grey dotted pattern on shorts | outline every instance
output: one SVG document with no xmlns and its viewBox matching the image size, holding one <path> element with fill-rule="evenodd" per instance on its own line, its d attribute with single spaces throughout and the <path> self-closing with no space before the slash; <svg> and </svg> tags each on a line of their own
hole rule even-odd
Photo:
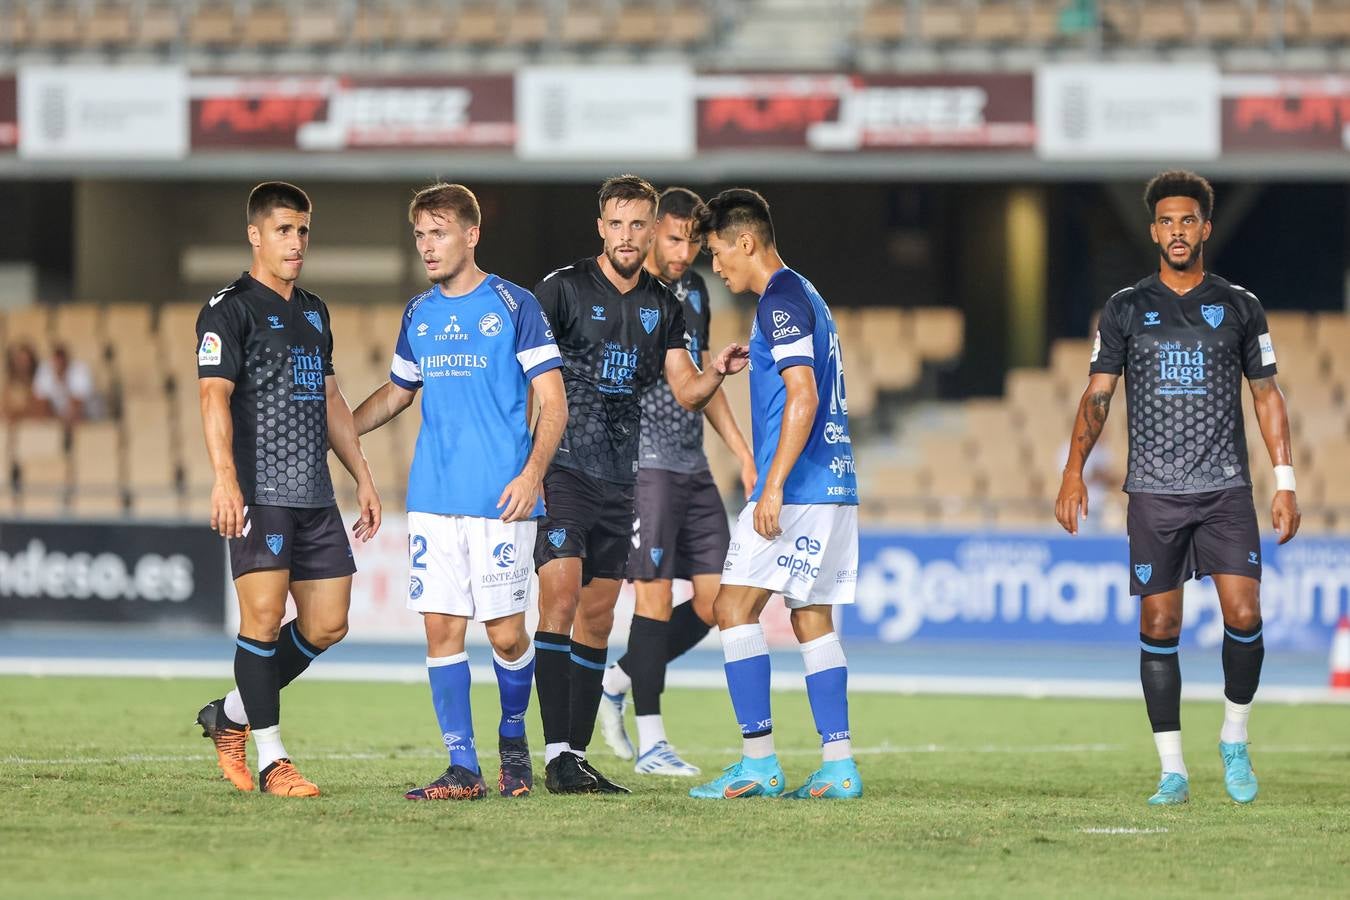
<svg viewBox="0 0 1350 900">
<path fill-rule="evenodd" d="M 1239 348 L 1224 339 L 1196 342 L 1207 355 L 1206 395 L 1166 396 L 1160 393 L 1159 357 L 1161 341 L 1147 336 L 1131 341 L 1126 370 L 1130 449 L 1126 490 L 1191 493 L 1224 489 L 1245 484 L 1247 465 L 1240 393 L 1243 375 Z"/>
<path fill-rule="evenodd" d="M 321 506 L 333 502 L 333 489 L 326 458 L 328 440 L 325 402 L 292 400 L 293 377 L 291 357 L 284 348 L 272 349 L 263 346 L 247 359 L 245 368 L 256 390 L 254 434 L 252 438 L 254 453 L 255 502 L 271 505 Z M 240 485 L 248 494 L 247 485 Z"/>
</svg>

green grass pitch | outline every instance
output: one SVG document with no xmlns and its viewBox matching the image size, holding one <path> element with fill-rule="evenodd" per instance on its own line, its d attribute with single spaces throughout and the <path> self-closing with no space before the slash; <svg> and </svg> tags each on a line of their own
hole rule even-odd
<svg viewBox="0 0 1350 900">
<path fill-rule="evenodd" d="M 1260 706 L 1253 713 L 1253 757 L 1262 788 L 1256 804 L 1241 808 L 1225 798 L 1217 752 L 1218 704 L 1187 704 L 1184 713 L 1193 802 L 1182 808 L 1150 809 L 1143 802 L 1156 781 L 1156 761 L 1141 702 L 856 695 L 851 717 L 867 794 L 860 802 L 692 801 L 684 781 L 635 775 L 597 740 L 591 756 L 601 769 L 635 790 L 631 798 L 553 797 L 542 788 L 525 800 L 411 803 L 401 793 L 438 775 L 446 765 L 424 685 L 297 683 L 282 696 L 286 747 L 325 796 L 310 801 L 238 793 L 218 776 L 210 746 L 189 723 L 200 705 L 222 691 L 220 682 L 108 678 L 0 678 L 0 897 L 430 897 L 907 896 L 1006 897 L 1225 896 L 1333 897 L 1350 894 L 1350 708 Z M 672 690 L 664 705 L 671 739 L 709 776 L 735 758 L 729 701 L 718 691 Z M 803 692 L 775 695 L 778 746 L 793 787 L 816 766 L 816 741 Z M 486 684 L 473 694 L 486 774 L 495 781 L 495 687 Z M 542 747 L 532 709 L 531 746 Z"/>
</svg>

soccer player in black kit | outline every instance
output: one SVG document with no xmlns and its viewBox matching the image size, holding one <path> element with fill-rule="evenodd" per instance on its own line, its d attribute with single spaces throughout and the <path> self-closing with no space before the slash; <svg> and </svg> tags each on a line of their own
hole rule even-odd
<svg viewBox="0 0 1350 900">
<path fill-rule="evenodd" d="M 1088 511 L 1082 468 L 1102 430 L 1119 376 L 1125 374 L 1130 448 L 1126 483 L 1132 594 L 1140 596 L 1141 683 L 1163 773 L 1150 805 L 1186 803 L 1190 787 L 1181 747 L 1179 641 L 1182 622 L 1182 586 L 1190 577 L 1212 576 L 1218 592 L 1224 626 L 1223 649 L 1225 712 L 1219 743 L 1228 795 L 1239 804 L 1255 800 L 1258 785 L 1248 754 L 1247 724 L 1264 657 L 1259 592 L 1262 558 L 1246 450 L 1241 391 L 1242 377 L 1247 377 L 1258 423 L 1276 473 L 1271 517 L 1281 545 L 1294 537 L 1300 524 L 1285 399 L 1276 383 L 1276 357 L 1262 305 L 1252 293 L 1204 270 L 1203 247 L 1211 232 L 1214 195 L 1208 181 L 1190 172 L 1170 171 L 1154 177 L 1143 196 L 1161 259 L 1160 271 L 1111 296 L 1102 312 L 1091 359 L 1089 383 L 1080 403 L 1056 507 L 1056 520 L 1073 535 Z"/>
<path fill-rule="evenodd" d="M 211 498 L 211 527 L 227 538 L 240 615 L 234 665 L 236 688 L 201 709 L 197 720 L 216 747 L 220 769 L 238 790 L 253 790 L 253 779 L 246 762 L 247 737 L 254 735 L 260 790 L 281 796 L 311 797 L 320 791 L 293 766 L 279 736 L 280 690 L 305 670 L 315 657 L 346 635 L 354 559 L 334 498 L 327 460 L 329 446 L 356 481 L 360 516 L 352 529 L 357 540 L 368 541 L 379 529 L 382 508 L 357 436 L 353 416 L 339 388 L 332 365 L 333 339 L 327 307 L 318 297 L 296 286 L 309 240 L 311 204 L 303 190 L 284 182 L 267 182 L 253 189 L 247 204 L 247 234 L 252 250 L 252 267 L 203 306 L 196 325 L 200 400 L 206 444 L 215 474 Z M 282 627 L 288 593 L 295 598 L 298 617 Z"/>
<path fill-rule="evenodd" d="M 636 589 L 636 605 L 626 654 L 605 672 L 599 722 L 604 741 L 623 759 L 635 759 L 637 773 L 693 777 L 700 769 L 682 760 L 666 739 L 660 705 L 668 663 L 688 651 L 709 632 L 730 538 L 727 514 L 704 452 L 704 415 L 741 463 L 741 477 L 747 499 L 756 483 L 755 462 L 724 392 L 718 392 L 701 413 L 683 409 L 662 378 L 643 394 L 636 509 L 627 572 Z M 711 315 L 707 285 L 692 265 L 702 246 L 692 229 L 694 212 L 702 200 L 687 188 L 673 187 L 660 193 L 654 237 L 644 266 L 671 289 L 682 308 L 690 357 L 701 367 L 708 344 Z M 624 727 L 625 696 L 632 687 L 638 737 L 636 753 Z M 672 578 L 693 581 L 693 598 L 674 608 Z"/>
<path fill-rule="evenodd" d="M 554 793 L 628 793 L 605 777 L 584 758 L 595 728 L 615 602 L 625 574 L 633 519 L 642 394 L 663 375 L 680 404 L 691 411 L 705 408 L 726 376 L 746 368 L 748 348 L 729 344 L 702 373 L 686 350 L 684 321 L 679 301 L 643 264 L 653 237 L 658 197 L 652 185 L 631 174 L 610 178 L 600 187 L 597 227 L 604 251 L 551 273 L 533 290 L 551 324 L 564 364 L 563 372 L 570 415 L 561 446 L 544 480 L 546 515 L 538 530 L 534 559 L 540 582 L 540 619 L 536 635 L 536 687 L 545 740 L 546 787 Z"/>
</svg>

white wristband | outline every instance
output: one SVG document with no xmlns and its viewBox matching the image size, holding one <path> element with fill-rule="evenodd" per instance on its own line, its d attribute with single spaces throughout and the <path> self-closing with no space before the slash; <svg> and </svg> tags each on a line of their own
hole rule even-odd
<svg viewBox="0 0 1350 900">
<path fill-rule="evenodd" d="M 1293 466 L 1287 465 L 1278 465 L 1274 467 L 1274 474 L 1276 491 L 1285 491 L 1296 492 L 1296 487 L 1295 473 Z"/>
</svg>

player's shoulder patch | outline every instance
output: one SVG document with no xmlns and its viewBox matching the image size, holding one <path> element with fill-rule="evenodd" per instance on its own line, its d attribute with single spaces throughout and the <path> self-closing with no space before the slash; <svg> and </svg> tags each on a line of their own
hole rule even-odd
<svg viewBox="0 0 1350 900">
<path fill-rule="evenodd" d="M 1107 302 L 1110 302 L 1119 299 L 1123 301 L 1140 288 L 1140 284 L 1134 284 L 1120 289 L 1109 296 Z"/>
<path fill-rule="evenodd" d="M 411 319 L 413 315 L 422 302 L 433 294 L 434 288 L 422 292 L 411 299 L 406 306 L 404 315 L 406 319 Z"/>
<path fill-rule="evenodd" d="M 1260 304 L 1259 298 L 1250 290 L 1240 285 L 1232 283 L 1228 283 L 1229 289 L 1237 295 L 1248 301 Z"/>
<path fill-rule="evenodd" d="M 546 282 L 561 274 L 574 270 L 577 267 L 573 264 L 556 269 L 547 274 L 541 279 L 541 283 Z"/>
<path fill-rule="evenodd" d="M 240 285 L 237 279 L 213 295 L 206 303 L 206 308 L 215 308 L 224 301 L 234 296 L 238 296 Z"/>
</svg>

